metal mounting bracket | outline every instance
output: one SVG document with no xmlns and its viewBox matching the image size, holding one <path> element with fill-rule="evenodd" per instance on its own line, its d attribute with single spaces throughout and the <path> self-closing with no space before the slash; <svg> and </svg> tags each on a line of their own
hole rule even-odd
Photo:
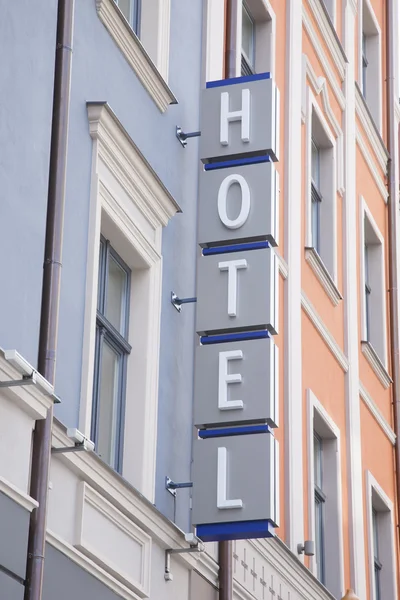
<svg viewBox="0 0 400 600">
<path fill-rule="evenodd" d="M 171 302 L 175 309 L 179 312 L 181 312 L 183 303 L 184 304 L 193 303 L 197 302 L 197 297 L 181 298 L 180 298 L 173 292 L 171 292 Z"/>
<path fill-rule="evenodd" d="M 205 551 L 205 545 L 199 541 L 196 546 L 190 546 L 189 548 L 173 549 L 167 549 L 165 552 L 165 565 L 164 578 L 167 582 L 173 580 L 173 575 L 171 572 L 171 555 L 174 554 L 199 553 Z"/>
<path fill-rule="evenodd" d="M 0 388 L 20 387 L 21 386 L 34 385 L 36 382 L 35 376 L 35 372 L 34 371 L 29 375 L 23 375 L 21 380 L 16 380 L 0 381 Z"/>
<path fill-rule="evenodd" d="M 74 446 L 58 447 L 57 448 L 53 447 L 51 449 L 51 454 L 58 454 L 74 452 L 86 450 L 88 448 L 87 447 L 84 440 L 83 442 L 76 442 Z"/>
<path fill-rule="evenodd" d="M 175 498 L 176 496 L 176 490 L 179 489 L 190 488 L 194 487 L 192 482 L 183 482 L 177 483 L 173 481 L 172 481 L 170 477 L 166 476 L 165 481 L 165 486 L 166 490 L 170 492 Z"/>
<path fill-rule="evenodd" d="M 182 128 L 180 126 L 176 126 L 176 136 L 183 148 L 185 148 L 187 144 L 187 139 L 201 136 L 201 131 L 197 131 L 188 133 L 183 132 Z"/>
</svg>

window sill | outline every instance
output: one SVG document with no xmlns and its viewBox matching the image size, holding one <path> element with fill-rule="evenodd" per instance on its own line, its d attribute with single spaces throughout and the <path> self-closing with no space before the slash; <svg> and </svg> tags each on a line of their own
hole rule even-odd
<svg viewBox="0 0 400 600">
<path fill-rule="evenodd" d="M 389 389 L 388 388 L 392 382 L 392 380 L 386 369 L 370 342 L 366 341 L 361 341 L 362 352 L 370 364 L 376 375 L 381 382 L 385 389 Z"/>
<path fill-rule="evenodd" d="M 167 108 L 170 104 L 177 104 L 177 100 L 169 87 L 149 56 L 138 38 L 124 18 L 113 0 L 95 0 L 97 12 L 99 17 L 143 85 L 150 95 L 161 112 L 165 112 Z"/>
<path fill-rule="evenodd" d="M 322 285 L 329 298 L 334 306 L 337 306 L 339 302 L 343 298 L 317 251 L 316 251 L 314 247 L 306 247 L 305 252 L 305 256 L 306 260 L 309 264 Z"/>
</svg>

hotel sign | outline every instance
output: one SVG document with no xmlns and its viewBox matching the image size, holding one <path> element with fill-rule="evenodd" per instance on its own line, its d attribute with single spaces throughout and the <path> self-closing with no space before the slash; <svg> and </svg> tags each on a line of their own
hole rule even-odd
<svg viewBox="0 0 400 600">
<path fill-rule="evenodd" d="M 279 114 L 279 93 L 269 73 L 209 83 L 203 93 L 200 154 L 203 165 L 200 181 L 198 232 L 197 299 L 196 330 L 199 336 L 195 362 L 195 390 L 194 423 L 199 432 L 194 444 L 192 521 L 200 538 L 209 541 L 270 536 L 278 522 L 278 444 L 272 432 L 278 425 L 278 351 L 272 337 L 278 330 L 278 266 L 273 247 L 278 245 L 279 183 L 274 164 L 279 158 L 278 132 Z"/>
</svg>

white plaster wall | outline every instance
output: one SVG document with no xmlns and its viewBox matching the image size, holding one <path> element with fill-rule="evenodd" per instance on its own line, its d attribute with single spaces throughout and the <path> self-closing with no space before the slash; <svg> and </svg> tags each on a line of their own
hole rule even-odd
<svg viewBox="0 0 400 600">
<path fill-rule="evenodd" d="M 0 395 L 0 476 L 2 477 L 25 493 L 28 493 L 29 487 L 30 460 L 31 454 L 32 434 L 34 423 L 33 419 L 26 414 L 10 399 Z"/>
</svg>

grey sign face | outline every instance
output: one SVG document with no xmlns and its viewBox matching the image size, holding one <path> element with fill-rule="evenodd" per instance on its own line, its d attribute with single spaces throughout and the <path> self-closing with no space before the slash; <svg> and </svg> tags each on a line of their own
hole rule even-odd
<svg viewBox="0 0 400 600">
<path fill-rule="evenodd" d="M 271 338 L 256 340 L 251 340 L 212 345 L 199 346 L 196 350 L 194 412 L 194 425 L 199 428 L 221 424 L 226 425 L 234 425 L 249 422 L 266 422 L 272 427 L 278 427 L 278 398 L 276 386 L 278 379 L 278 349 Z"/>
<path fill-rule="evenodd" d="M 278 174 L 271 162 L 207 171 L 203 170 L 200 176 L 200 191 L 198 237 L 199 244 L 203 246 L 221 241 L 239 241 L 253 239 L 267 239 L 274 246 L 278 245 L 279 187 L 279 179 Z"/>
<path fill-rule="evenodd" d="M 194 446 L 193 487 L 193 501 L 192 522 L 196 525 L 202 524 L 257 520 L 271 520 L 277 527 L 279 524 L 277 496 L 278 492 L 278 444 L 272 434 L 266 433 L 201 440 L 196 440 Z"/>
<path fill-rule="evenodd" d="M 257 250 L 238 252 L 207 256 L 201 256 L 198 261 L 197 284 L 197 306 L 196 329 L 199 334 L 234 331 L 240 329 L 267 329 L 274 334 L 278 332 L 277 307 L 278 273 L 276 256 L 271 247 Z"/>
<path fill-rule="evenodd" d="M 278 160 L 278 154 L 279 94 L 273 79 L 262 79 L 255 81 L 244 83 L 214 87 L 203 90 L 202 95 L 200 153 L 200 158 L 204 162 L 220 157 L 222 160 L 234 156 L 246 154 L 270 154 L 273 160 Z"/>
</svg>

